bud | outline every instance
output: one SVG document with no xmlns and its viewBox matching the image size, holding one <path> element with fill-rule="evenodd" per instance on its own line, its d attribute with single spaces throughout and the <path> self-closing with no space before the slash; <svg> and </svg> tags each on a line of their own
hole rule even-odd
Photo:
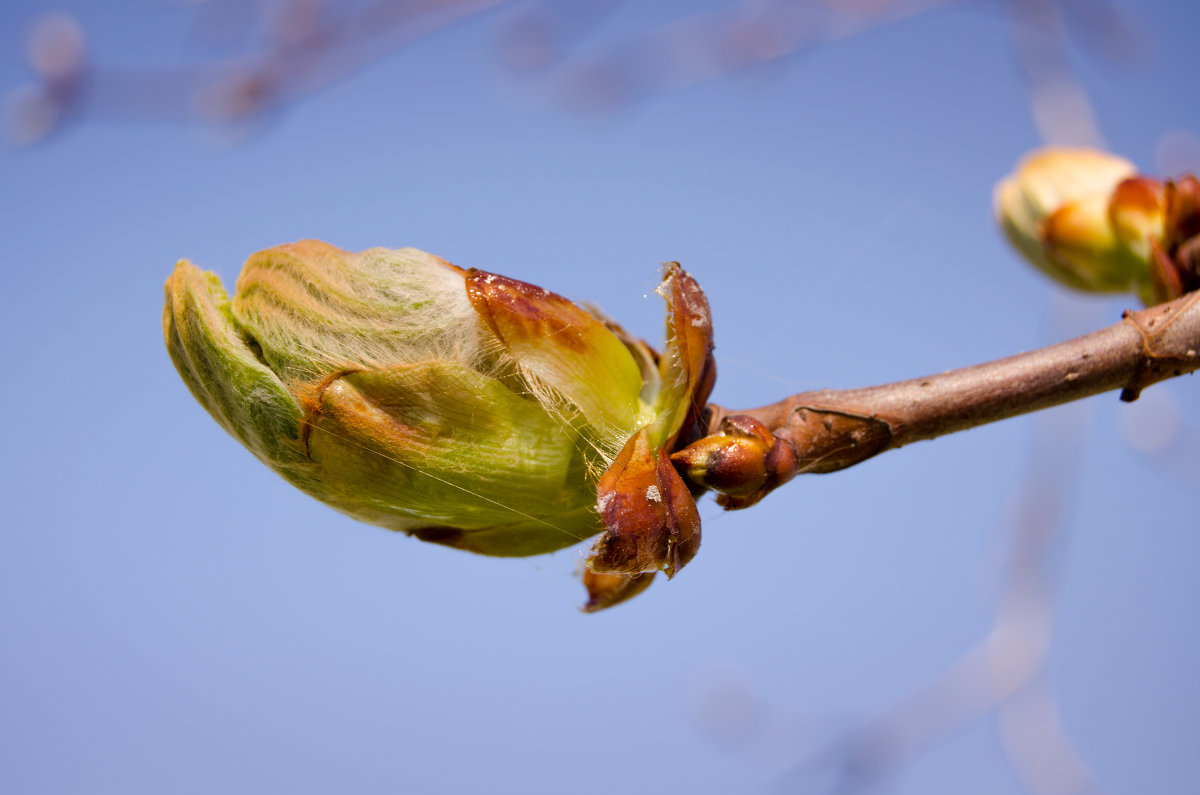
<svg viewBox="0 0 1200 795">
<path fill-rule="evenodd" d="M 306 493 L 357 519 L 442 544 L 487 555 L 526 556 L 558 550 L 606 530 L 601 568 L 612 576 L 591 576 L 589 610 L 612 605 L 642 590 L 659 568 L 673 575 L 695 551 L 700 539 L 694 501 L 668 462 L 666 473 L 658 465 L 696 420 L 712 384 L 711 336 L 706 303 L 696 283 L 675 262 L 667 265 L 661 291 L 669 304 L 669 338 L 662 357 L 609 322 L 542 288 L 478 270 L 464 270 L 416 249 L 346 252 L 315 240 L 260 251 L 246 262 L 231 301 L 217 278 L 182 260 L 167 282 L 164 333 L 171 358 L 191 392 L 216 420 L 262 461 Z M 659 490 L 657 500 L 644 482 L 648 472 Z"/>
<path fill-rule="evenodd" d="M 705 437 L 674 454 L 671 459 L 681 465 L 690 480 L 725 495 L 744 498 L 759 492 L 767 482 L 769 477 L 768 458 L 776 443 L 774 436 L 762 423 L 746 415 L 731 415 L 723 418 L 717 433 Z"/>
<path fill-rule="evenodd" d="M 790 480 L 799 472 L 800 462 L 795 446 L 789 440 L 777 438 L 762 422 L 748 415 L 736 414 L 723 417 L 716 433 L 700 439 L 672 455 L 672 461 L 682 467 L 689 480 L 717 492 L 717 503 L 728 510 L 745 508 L 756 504 L 772 491 Z"/>
<path fill-rule="evenodd" d="M 1034 265 L 1063 284 L 1088 292 L 1121 292 L 1136 290 L 1145 297 L 1152 291 L 1153 243 L 1164 235 L 1163 187 L 1158 181 L 1138 176 L 1130 161 L 1090 149 L 1047 148 L 1034 153 L 1021 162 L 1017 172 L 999 183 L 995 192 L 995 214 L 1011 243 Z"/>
<path fill-rule="evenodd" d="M 670 578 L 695 556 L 700 544 L 700 521 L 693 494 L 670 460 L 669 454 L 686 439 L 704 410 L 716 376 L 709 305 L 697 283 L 675 263 L 667 263 L 658 293 L 668 301 L 666 353 L 657 370 L 653 420 L 631 436 L 598 484 L 597 507 L 606 530 L 593 549 L 587 565 L 594 573 L 637 576 L 661 569 Z"/>
</svg>

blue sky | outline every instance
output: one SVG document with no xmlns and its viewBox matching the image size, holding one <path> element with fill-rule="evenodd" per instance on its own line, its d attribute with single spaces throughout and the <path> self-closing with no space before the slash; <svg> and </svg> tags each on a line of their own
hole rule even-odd
<svg viewBox="0 0 1200 795">
<path fill-rule="evenodd" d="M 501 68 L 494 46 L 505 15 L 486 15 L 415 43 L 285 108 L 245 134 L 188 122 L 107 118 L 102 107 L 33 148 L 0 148 L 0 213 L 7 256 L 0 341 L 9 382 L 2 478 L 7 515 L 0 543 L 0 783 L 17 793 L 649 792 L 822 792 L 824 769 L 800 763 L 941 674 L 992 626 L 1017 493 L 1030 476 L 1067 495 L 1054 553 L 1057 617 L 1046 675 L 1080 756 L 1111 793 L 1200 791 L 1200 648 L 1195 617 L 1200 547 L 1195 449 L 1170 466 L 1130 445 L 1129 423 L 1178 416 L 1196 434 L 1200 388 L 1193 377 L 1154 388 L 1148 408 L 1119 404 L 1115 395 L 890 453 L 847 472 L 799 479 L 751 510 L 728 514 L 704 500 L 704 548 L 681 576 L 606 614 L 580 615 L 579 549 L 525 561 L 478 558 L 353 522 L 287 486 L 212 423 L 175 374 L 161 342 L 162 282 L 181 256 L 232 281 L 250 252 L 310 236 L 350 249 L 410 245 L 592 302 L 652 342 L 662 337 L 662 302 L 653 294 L 659 262 L 679 259 L 705 288 L 713 308 L 720 376 L 712 400 L 726 406 L 757 406 L 806 388 L 864 386 L 994 359 L 1114 322 L 1133 299 L 1073 299 L 1026 267 L 1006 247 L 991 220 L 991 186 L 1040 141 L 1003 15 L 992 7 L 940 9 L 757 69 L 651 95 L 601 117 L 566 110 L 554 76 L 521 76 Z M 1200 98 L 1184 67 L 1200 14 L 1185 0 L 1117 4 L 1139 26 L 1145 47 L 1137 64 L 1117 66 L 1073 46 L 1069 53 L 1111 148 L 1153 173 L 1167 141 L 1197 141 Z M 62 5 L 80 20 L 96 62 L 151 69 L 214 57 L 187 37 L 190 11 L 133 2 Z M 1022 793 L 990 718 L 969 721 L 902 767 L 891 792 Z M 666 2 L 625 5 L 572 51 L 573 59 L 607 51 L 701 6 Z M 51 5 L 16 1 L 0 9 L 0 93 L 30 80 L 20 49 L 26 28 Z M 1054 453 L 1039 469 L 1028 463 L 1036 438 Z"/>
</svg>

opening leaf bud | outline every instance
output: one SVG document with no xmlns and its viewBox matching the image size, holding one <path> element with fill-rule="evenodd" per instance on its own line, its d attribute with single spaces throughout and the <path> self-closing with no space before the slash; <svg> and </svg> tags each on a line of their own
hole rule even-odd
<svg viewBox="0 0 1200 795">
<path fill-rule="evenodd" d="M 218 423 L 266 464 L 309 495 L 355 518 L 434 542 L 488 555 L 523 556 L 555 551 L 607 530 L 590 565 L 588 611 L 616 604 L 643 590 L 659 568 L 672 575 L 694 555 L 700 536 L 695 502 L 668 457 L 698 418 L 714 379 L 708 306 L 697 284 L 675 262 L 667 265 L 661 290 L 668 303 L 668 341 L 661 356 L 599 316 L 539 287 L 478 270 L 466 271 L 416 249 L 347 251 L 314 240 L 261 251 L 246 262 L 231 301 L 217 277 L 181 260 L 167 282 L 163 326 L 168 352 L 188 388 Z"/>
</svg>

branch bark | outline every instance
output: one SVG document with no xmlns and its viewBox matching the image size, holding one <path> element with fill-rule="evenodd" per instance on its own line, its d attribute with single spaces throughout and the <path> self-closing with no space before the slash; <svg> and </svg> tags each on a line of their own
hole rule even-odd
<svg viewBox="0 0 1200 795">
<path fill-rule="evenodd" d="M 884 451 L 1121 388 L 1121 400 L 1134 401 L 1142 389 L 1160 381 L 1200 369 L 1200 291 L 1138 312 L 1125 312 L 1121 322 L 1100 331 L 1062 343 L 996 361 L 931 376 L 868 388 L 803 392 L 767 406 L 737 412 L 710 404 L 706 434 L 717 434 L 730 427 L 730 419 L 749 417 L 768 428 L 787 455 L 774 455 L 773 471 L 761 492 L 748 499 L 721 500 L 730 507 L 745 507 L 796 474 L 830 472 L 855 465 Z"/>
</svg>

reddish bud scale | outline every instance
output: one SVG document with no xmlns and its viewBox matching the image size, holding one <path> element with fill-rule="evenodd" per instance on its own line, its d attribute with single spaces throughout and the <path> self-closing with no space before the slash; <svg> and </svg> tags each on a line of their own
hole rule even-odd
<svg viewBox="0 0 1200 795">
<path fill-rule="evenodd" d="M 655 577 L 655 572 L 631 575 L 598 573 L 585 568 L 583 572 L 582 581 L 588 592 L 589 597 L 587 602 L 582 608 L 584 612 L 595 612 L 614 606 L 634 597 L 649 587 Z"/>
<path fill-rule="evenodd" d="M 672 463 L 669 453 L 693 432 L 693 427 L 704 410 L 715 379 L 712 327 L 709 305 L 697 282 L 675 262 L 665 264 L 663 282 L 658 291 L 667 302 L 667 344 L 663 357 L 659 357 L 654 419 L 631 436 L 598 483 L 596 507 L 606 532 L 596 543 L 586 565 L 593 576 L 586 578 L 591 604 L 602 606 L 620 601 L 644 588 L 653 572 L 660 570 L 672 577 L 695 556 L 700 544 L 700 519 L 691 488 Z M 609 576 L 635 580 L 623 584 Z"/>
<path fill-rule="evenodd" d="M 631 575 L 663 570 L 670 578 L 693 558 L 700 544 L 700 518 L 694 499 L 662 448 L 652 449 L 645 428 L 637 433 L 602 477 L 598 487 L 600 516 L 607 531 L 596 544 L 587 565 L 593 572 Z"/>
</svg>

